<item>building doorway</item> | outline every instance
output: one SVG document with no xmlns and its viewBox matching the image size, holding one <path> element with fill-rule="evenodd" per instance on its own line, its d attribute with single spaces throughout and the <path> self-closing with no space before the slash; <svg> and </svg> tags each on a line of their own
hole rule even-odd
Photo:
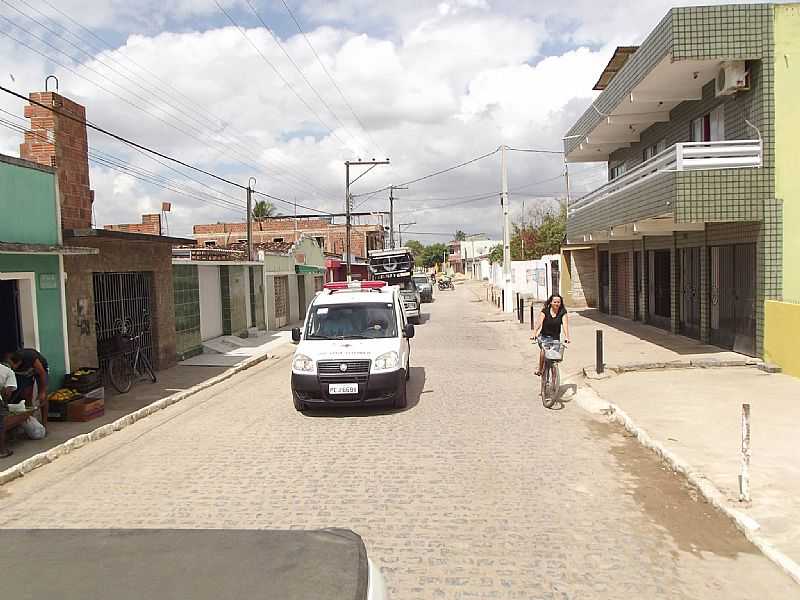
<svg viewBox="0 0 800 600">
<path fill-rule="evenodd" d="M 680 278 L 681 282 L 680 301 L 680 330 L 685 335 L 699 339 L 700 335 L 701 291 L 701 277 L 700 273 L 701 253 L 701 248 L 684 248 L 680 250 Z"/>
<path fill-rule="evenodd" d="M 297 275 L 298 289 L 298 314 L 301 321 L 305 319 L 306 305 L 306 298 L 305 275 Z"/>
<path fill-rule="evenodd" d="M 288 307 L 289 303 L 288 276 L 276 276 L 274 279 L 274 289 L 275 317 L 276 327 L 279 328 L 286 326 L 288 322 Z"/>
<path fill-rule="evenodd" d="M 635 251 L 633 257 L 634 293 L 633 297 L 634 301 L 633 314 L 633 320 L 641 320 L 641 304 L 642 282 L 642 269 L 641 252 Z"/>
<path fill-rule="evenodd" d="M 612 294 L 613 299 L 612 306 L 613 314 L 630 318 L 630 273 L 629 255 L 626 251 L 625 253 L 615 253 L 611 255 L 612 285 L 613 289 Z"/>
<path fill-rule="evenodd" d="M 712 343 L 751 356 L 755 355 L 755 340 L 756 322 L 755 307 L 756 285 L 756 251 L 755 244 L 741 244 L 739 245 L 715 246 L 710 249 L 711 302 L 710 317 L 710 335 Z"/>
<path fill-rule="evenodd" d="M 671 277 L 671 250 L 651 250 L 648 257 L 649 263 L 649 322 L 658 327 L 670 330 L 671 324 L 671 296 L 672 292 Z"/>
<path fill-rule="evenodd" d="M 0 352 L 17 350 L 23 346 L 23 335 L 19 302 L 19 289 L 17 280 L 0 280 L 0 315 L 3 315 L 0 319 Z"/>
</svg>

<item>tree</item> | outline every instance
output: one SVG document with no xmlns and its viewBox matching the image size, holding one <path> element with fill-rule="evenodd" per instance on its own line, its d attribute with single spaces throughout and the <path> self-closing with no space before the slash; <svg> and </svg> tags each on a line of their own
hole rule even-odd
<svg viewBox="0 0 800 600">
<path fill-rule="evenodd" d="M 503 247 L 500 243 L 492 248 L 489 254 L 489 259 L 491 264 L 498 263 L 503 263 Z"/>
<path fill-rule="evenodd" d="M 537 230 L 536 254 L 539 259 L 542 255 L 553 254 L 558 254 L 565 237 L 567 215 L 566 204 L 562 204 L 558 213 L 549 215 L 544 220 Z"/>
<path fill-rule="evenodd" d="M 252 218 L 259 223 L 259 230 L 262 230 L 262 222 L 270 217 L 277 216 L 277 212 L 273 204 L 264 200 L 257 200 L 252 209 Z"/>
<path fill-rule="evenodd" d="M 416 266 L 420 266 L 424 266 L 422 265 L 425 248 L 423 244 L 416 240 L 408 240 L 405 245 L 411 252 L 414 257 Z"/>
<path fill-rule="evenodd" d="M 457 241 L 464 241 L 466 238 L 466 234 L 463 230 L 460 230 L 456 231 L 454 239 Z"/>
<path fill-rule="evenodd" d="M 424 267 L 429 268 L 434 266 L 438 263 L 443 262 L 448 252 L 448 245 L 441 243 L 436 243 L 424 247 L 421 263 Z"/>
</svg>

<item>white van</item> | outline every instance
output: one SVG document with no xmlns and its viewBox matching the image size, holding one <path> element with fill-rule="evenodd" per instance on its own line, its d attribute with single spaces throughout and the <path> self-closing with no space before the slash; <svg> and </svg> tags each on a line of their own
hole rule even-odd
<svg viewBox="0 0 800 600">
<path fill-rule="evenodd" d="M 382 403 L 403 409 L 407 403 L 406 387 L 410 374 L 410 339 L 414 337 L 414 325 L 407 322 L 400 290 L 382 281 L 325 283 L 323 291 L 316 296 L 309 307 L 303 328 L 292 329 L 292 338 L 298 345 L 292 361 L 291 387 L 295 408 L 299 411 L 316 406 L 331 405 L 351 406 Z"/>
</svg>

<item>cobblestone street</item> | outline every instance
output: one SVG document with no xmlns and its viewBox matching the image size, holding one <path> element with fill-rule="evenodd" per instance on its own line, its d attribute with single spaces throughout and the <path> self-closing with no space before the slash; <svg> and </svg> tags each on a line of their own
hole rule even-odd
<svg viewBox="0 0 800 600">
<path fill-rule="evenodd" d="M 409 408 L 403 412 L 377 410 L 300 414 L 293 409 L 289 388 L 290 359 L 258 366 L 0 488 L 0 527 L 58 528 L 299 528 L 348 527 L 364 536 L 370 557 L 382 568 L 393 599 L 670 598 L 780 599 L 800 598 L 799 589 L 711 508 L 692 499 L 691 491 L 619 429 L 569 403 L 561 411 L 545 411 L 536 396 L 532 364 L 534 353 L 525 333 L 479 298 L 483 288 L 469 283 L 451 292 L 438 292 L 413 340 Z"/>
</svg>

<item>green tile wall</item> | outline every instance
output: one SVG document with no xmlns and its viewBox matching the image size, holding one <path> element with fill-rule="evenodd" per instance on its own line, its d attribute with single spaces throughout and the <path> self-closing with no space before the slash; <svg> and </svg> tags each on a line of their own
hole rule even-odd
<svg viewBox="0 0 800 600">
<path fill-rule="evenodd" d="M 176 334 L 176 351 L 178 360 L 183 360 L 192 356 L 202 353 L 202 346 L 200 330 L 200 311 L 198 271 L 196 265 L 173 265 L 173 280 Z"/>
</svg>

